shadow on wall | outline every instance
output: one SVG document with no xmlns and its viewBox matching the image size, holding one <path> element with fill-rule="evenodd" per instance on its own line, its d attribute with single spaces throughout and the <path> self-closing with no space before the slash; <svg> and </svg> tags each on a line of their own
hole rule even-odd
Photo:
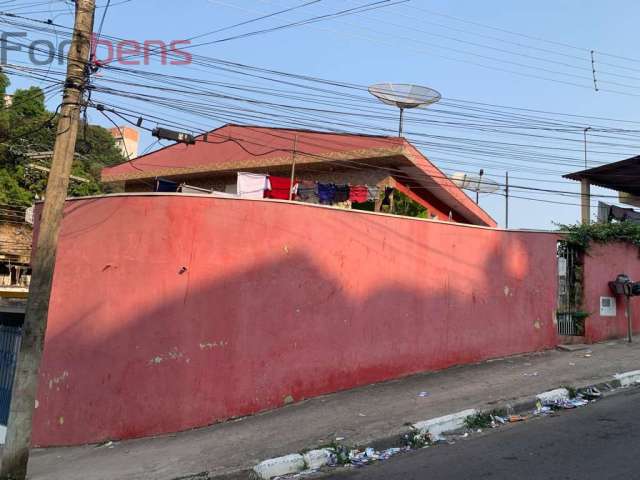
<svg viewBox="0 0 640 480">
<path fill-rule="evenodd" d="M 175 432 L 257 412 L 326 393 L 464 363 L 553 347 L 557 340 L 553 316 L 555 308 L 555 235 L 507 232 L 272 202 L 258 202 L 192 197 L 114 197 L 68 204 L 57 262 L 33 440 L 39 446 L 82 444 Z"/>
</svg>

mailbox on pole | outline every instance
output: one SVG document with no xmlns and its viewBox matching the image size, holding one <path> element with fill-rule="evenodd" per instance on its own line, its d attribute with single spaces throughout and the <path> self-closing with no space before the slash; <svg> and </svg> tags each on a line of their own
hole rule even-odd
<svg viewBox="0 0 640 480">
<path fill-rule="evenodd" d="M 609 281 L 609 286 L 613 294 L 617 296 L 625 296 L 625 301 L 628 332 L 628 342 L 632 343 L 632 330 L 631 307 L 630 297 L 640 295 L 640 282 L 634 282 L 625 274 L 619 274 L 614 281 Z"/>
</svg>

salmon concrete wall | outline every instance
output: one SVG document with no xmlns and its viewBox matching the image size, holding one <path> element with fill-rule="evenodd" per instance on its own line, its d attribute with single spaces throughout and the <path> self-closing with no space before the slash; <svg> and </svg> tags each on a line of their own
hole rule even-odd
<svg viewBox="0 0 640 480">
<path fill-rule="evenodd" d="M 146 436 L 189 429 L 272 408 L 325 393 L 480 360 L 553 347 L 556 342 L 556 234 L 512 232 L 273 201 L 232 200 L 192 196 L 139 195 L 69 201 L 60 238 L 33 437 L 34 445 L 69 445 Z"/>
<path fill-rule="evenodd" d="M 613 243 L 611 244 L 592 244 L 584 257 L 584 309 L 589 315 L 585 322 L 585 337 L 588 342 L 596 342 L 608 339 L 626 337 L 628 328 L 624 298 L 617 298 L 616 317 L 600 316 L 600 296 L 613 297 L 607 282 L 614 280 L 621 273 L 627 274 L 634 281 L 640 281 L 640 251 L 638 247 L 625 243 Z M 631 298 L 632 310 L 632 327 L 635 333 L 640 332 L 640 297 Z"/>
</svg>

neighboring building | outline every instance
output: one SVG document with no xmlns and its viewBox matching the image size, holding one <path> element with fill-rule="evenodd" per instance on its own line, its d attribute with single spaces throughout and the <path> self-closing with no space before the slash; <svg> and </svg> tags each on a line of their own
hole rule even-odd
<svg viewBox="0 0 640 480">
<path fill-rule="evenodd" d="M 0 325 L 17 326 L 22 323 L 31 275 L 30 262 L 30 257 L 32 238 L 32 226 L 25 221 L 25 209 L 5 206 L 0 208 Z"/>
<path fill-rule="evenodd" d="M 591 184 L 618 192 L 618 199 L 619 203 L 640 207 L 640 184 L 638 180 L 640 176 L 640 155 L 620 161 L 611 163 L 565 175 L 562 177 L 581 182 L 581 215 L 582 223 L 589 223 L 591 219 Z M 621 218 L 637 219 L 640 215 L 631 209 L 621 209 L 606 205 L 600 205 L 599 219 L 603 220 L 602 210 L 609 207 L 609 211 L 605 214 L 607 219 L 611 213 Z"/>
<path fill-rule="evenodd" d="M 295 157 L 295 179 L 328 183 L 392 187 L 416 203 L 427 209 L 431 218 L 494 227 L 497 223 L 461 190 L 440 170 L 409 142 L 405 138 L 331 133 L 302 130 L 231 125 L 226 125 L 203 136 L 197 137 L 195 145 L 175 144 L 140 157 L 133 161 L 102 170 L 102 182 L 122 184 L 126 192 L 154 191 L 155 180 L 160 178 L 197 187 L 224 192 L 234 193 L 238 171 L 290 177 Z"/>
<path fill-rule="evenodd" d="M 120 126 L 122 127 L 108 129 L 116 141 L 116 144 L 124 156 L 130 160 L 135 158 L 138 156 L 138 152 L 140 135 L 136 129 L 126 126 Z"/>
</svg>

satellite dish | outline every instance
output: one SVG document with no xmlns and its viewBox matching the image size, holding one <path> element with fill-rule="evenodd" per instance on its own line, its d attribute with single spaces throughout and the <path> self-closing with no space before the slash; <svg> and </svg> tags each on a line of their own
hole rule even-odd
<svg viewBox="0 0 640 480">
<path fill-rule="evenodd" d="M 468 184 L 465 189 L 479 193 L 493 193 L 500 188 L 498 183 L 494 181 L 489 179 L 476 176 L 471 176 L 468 180 Z"/>
<path fill-rule="evenodd" d="M 453 174 L 452 174 L 450 178 L 451 180 L 458 188 L 465 189 L 469 183 L 468 180 L 469 175 L 467 173 L 461 172 L 457 172 Z"/>
<path fill-rule="evenodd" d="M 493 193 L 499 189 L 500 185 L 493 180 L 486 178 L 481 175 L 476 175 L 459 172 L 455 172 L 450 178 L 455 185 L 462 189 L 463 189 L 478 193 Z"/>
<path fill-rule="evenodd" d="M 404 109 L 415 108 L 436 103 L 441 99 L 440 93 L 433 89 L 419 85 L 405 84 L 382 83 L 369 86 L 368 91 L 382 102 L 386 104 L 395 106 L 400 109 L 400 115 L 399 136 L 402 136 L 403 128 L 403 115 Z"/>
<path fill-rule="evenodd" d="M 476 203 L 479 203 L 479 193 L 493 193 L 499 189 L 500 185 L 493 180 L 484 177 L 484 170 L 481 170 L 479 175 L 468 174 L 463 172 L 455 172 L 450 178 L 453 183 L 460 188 L 477 193 L 476 194 Z"/>
</svg>

